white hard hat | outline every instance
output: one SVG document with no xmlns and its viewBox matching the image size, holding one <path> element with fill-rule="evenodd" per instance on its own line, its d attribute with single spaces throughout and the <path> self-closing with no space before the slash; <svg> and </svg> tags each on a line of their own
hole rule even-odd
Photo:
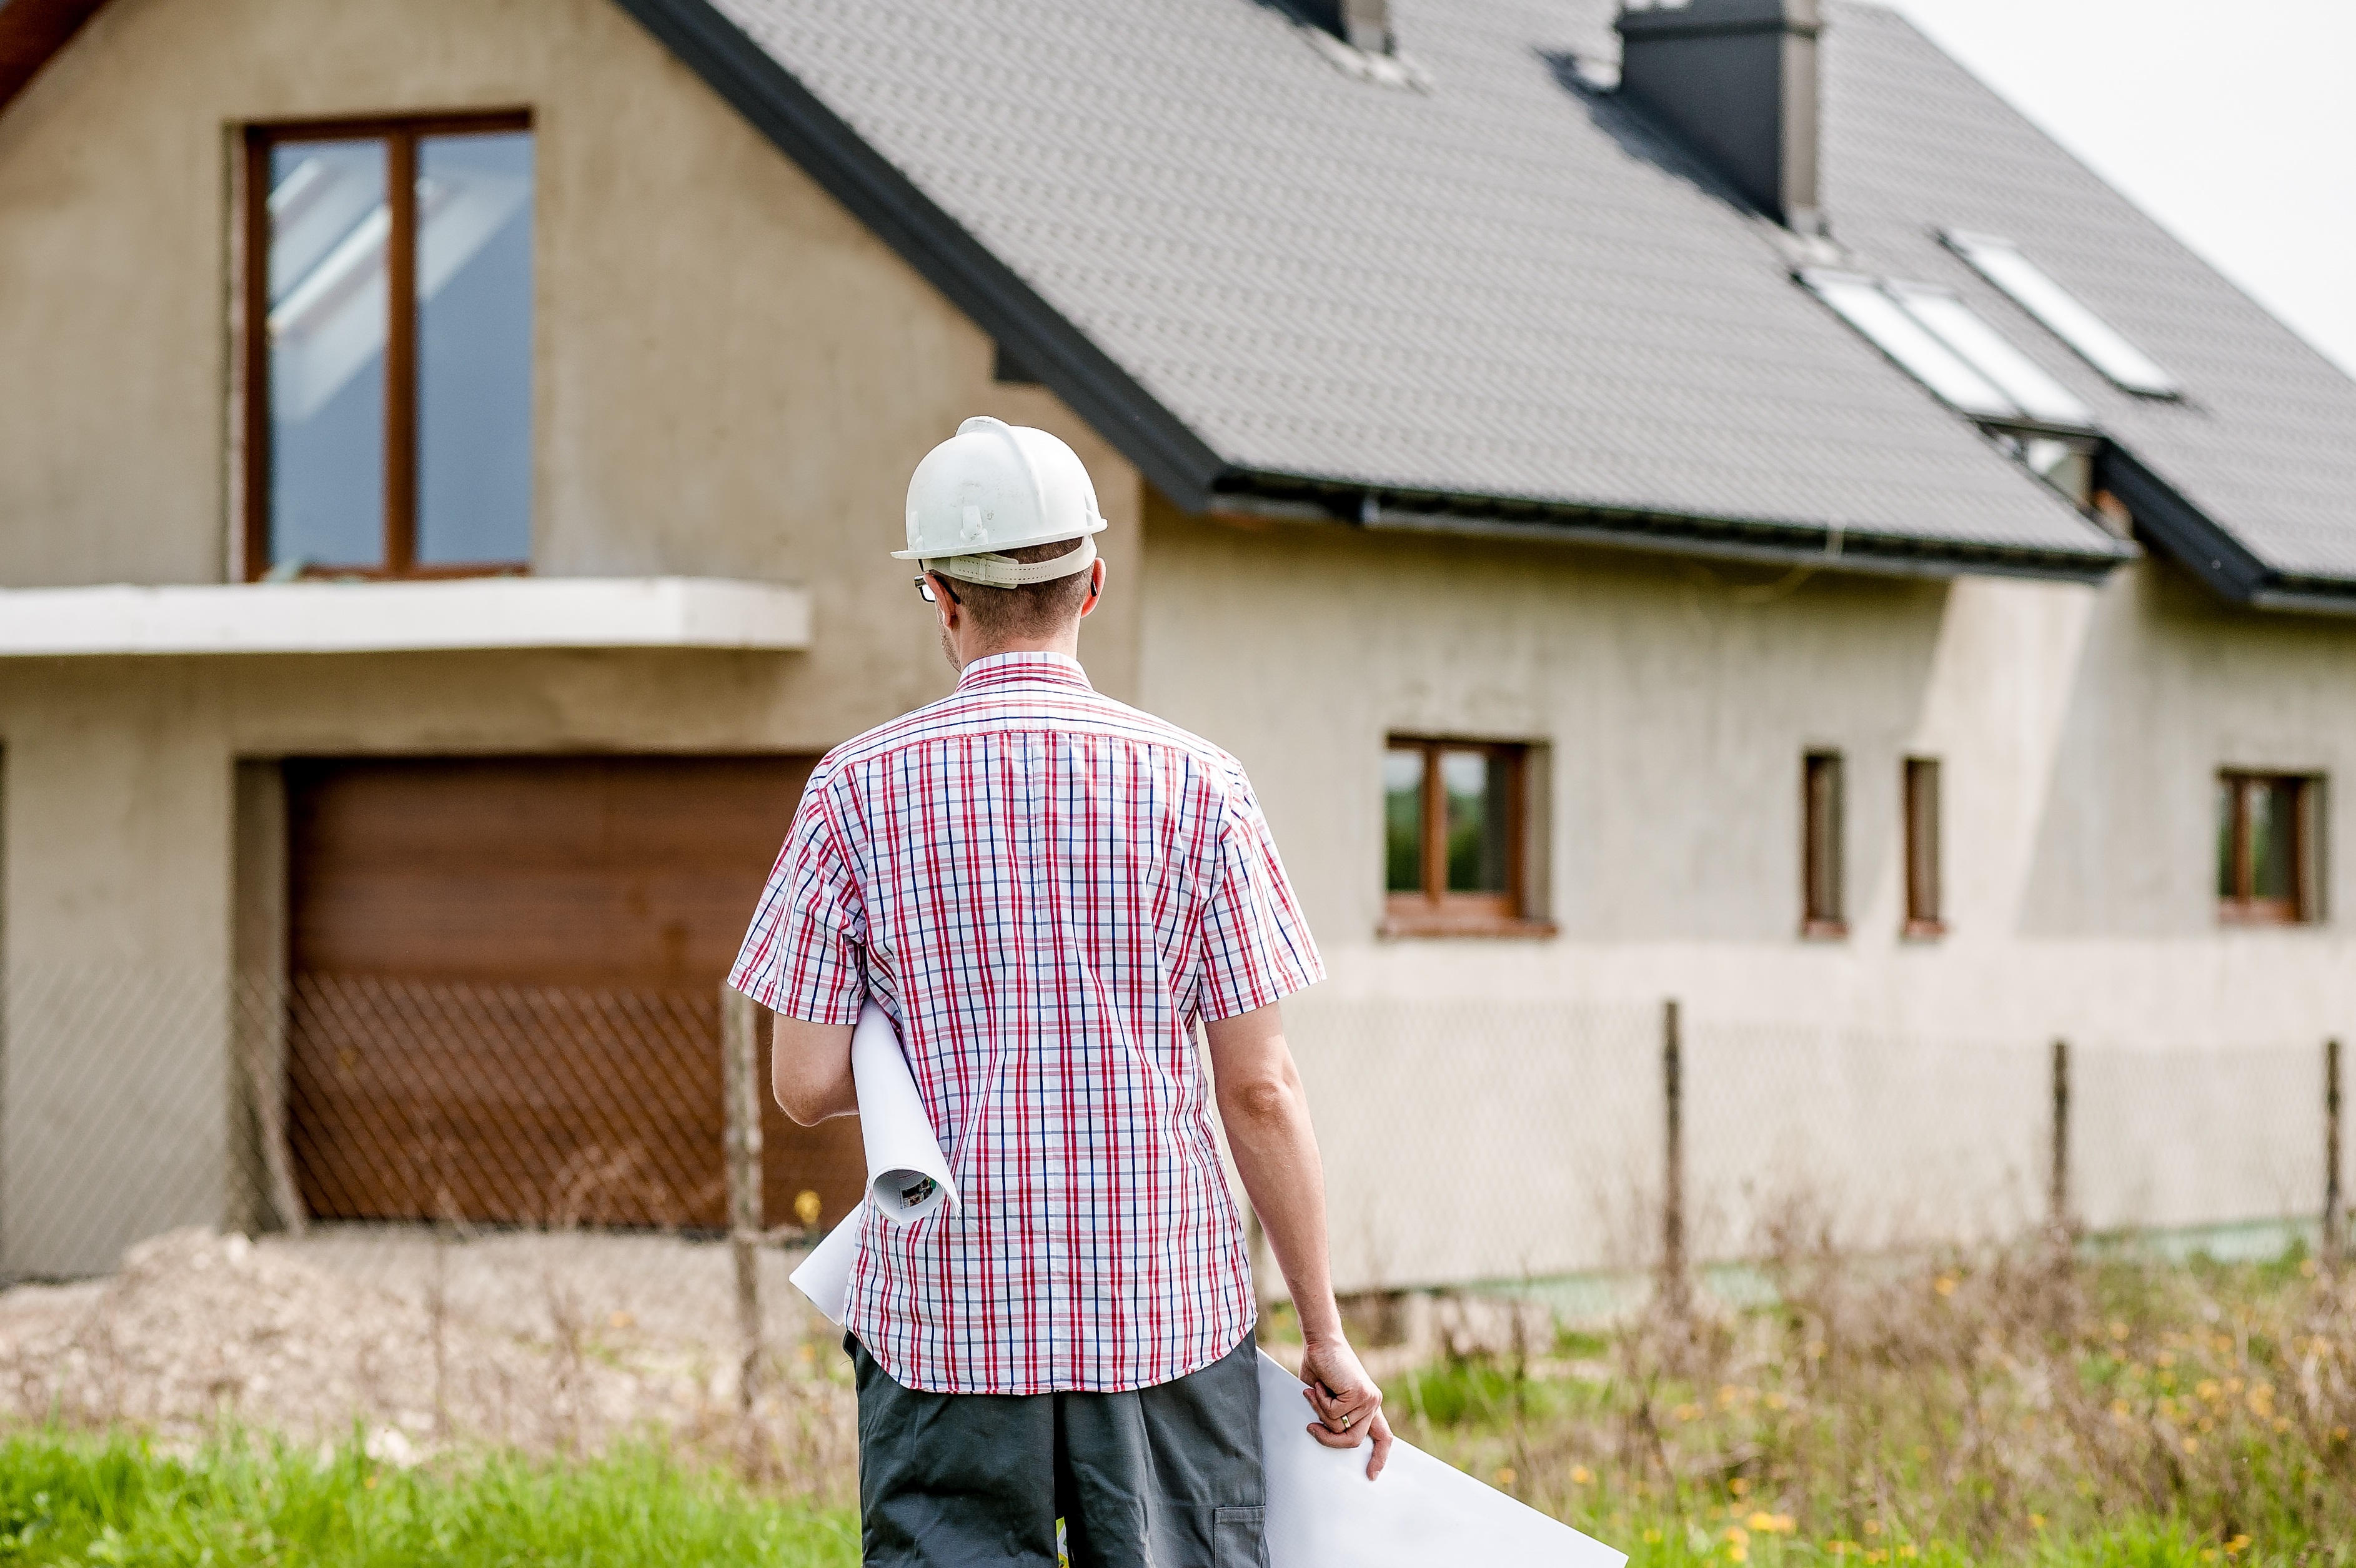
<svg viewBox="0 0 2356 1568">
<path fill-rule="evenodd" d="M 921 560 L 927 571 L 990 586 L 1009 587 L 1059 579 L 1088 569 L 1097 557 L 1091 536 L 1106 528 L 1089 477 L 1076 453 L 1050 432 L 983 416 L 964 420 L 955 435 L 928 453 L 911 476 L 906 503 L 907 549 L 894 553 L 894 559 Z M 1075 539 L 1088 540 L 1077 550 L 1035 563 L 1017 562 L 999 552 Z"/>
</svg>

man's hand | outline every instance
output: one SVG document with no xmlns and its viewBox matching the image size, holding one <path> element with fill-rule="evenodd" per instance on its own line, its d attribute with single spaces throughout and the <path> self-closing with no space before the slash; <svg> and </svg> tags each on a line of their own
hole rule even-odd
<svg viewBox="0 0 2356 1568">
<path fill-rule="evenodd" d="M 1318 1418 L 1307 1429 L 1323 1446 L 1352 1449 L 1371 1435 L 1374 1449 L 1365 1471 L 1368 1480 L 1377 1477 L 1384 1467 L 1394 1438 L 1381 1408 L 1383 1393 L 1368 1376 L 1345 1339 L 1310 1340 L 1305 1349 L 1301 1371 L 1307 1386 L 1302 1392 Z"/>
</svg>

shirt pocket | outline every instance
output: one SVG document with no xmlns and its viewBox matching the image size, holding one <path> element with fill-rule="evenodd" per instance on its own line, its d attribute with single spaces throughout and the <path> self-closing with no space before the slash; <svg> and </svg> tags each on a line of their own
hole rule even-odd
<svg viewBox="0 0 2356 1568">
<path fill-rule="evenodd" d="M 1215 1509 L 1214 1545 L 1214 1568 L 1268 1568 L 1264 1534 L 1265 1507 L 1221 1507 Z"/>
</svg>

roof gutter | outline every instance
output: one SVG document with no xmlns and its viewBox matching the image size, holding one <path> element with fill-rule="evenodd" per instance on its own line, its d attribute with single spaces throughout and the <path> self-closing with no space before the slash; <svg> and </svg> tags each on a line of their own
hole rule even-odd
<svg viewBox="0 0 2356 1568">
<path fill-rule="evenodd" d="M 2099 538 L 2083 551 L 2019 548 L 1853 530 L 1833 526 L 1702 517 L 1555 502 L 1372 490 L 1329 481 L 1261 473 L 1235 475 L 1223 483 L 1211 509 L 1277 519 L 1355 526 L 1374 532 L 1438 535 L 1546 544 L 1568 544 L 1801 567 L 1862 574 L 1940 579 L 1966 575 L 1998 575 L 2094 584 L 2143 552 L 2131 541 Z"/>
<path fill-rule="evenodd" d="M 1148 480 L 1190 511 L 1203 508 L 1226 462 L 1098 347 L 708 0 L 616 0 L 617 4 L 981 328 L 1007 347 L 1020 363 L 1140 468 Z"/>
<path fill-rule="evenodd" d="M 2292 576 L 2275 570 L 2129 452 L 2111 443 L 2100 460 L 2099 484 L 2126 504 L 2138 528 L 2214 592 L 2230 602 L 2268 611 L 2356 615 L 2356 582 Z"/>
</svg>

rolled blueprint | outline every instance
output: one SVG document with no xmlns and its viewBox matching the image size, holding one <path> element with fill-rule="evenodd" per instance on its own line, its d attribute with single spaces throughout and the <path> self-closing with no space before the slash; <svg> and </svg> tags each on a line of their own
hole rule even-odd
<svg viewBox="0 0 2356 1568">
<path fill-rule="evenodd" d="M 830 1321 L 841 1328 L 847 1317 L 850 1278 L 857 1255 L 861 1226 L 868 1209 L 864 1200 L 816 1245 L 790 1275 L 790 1280 Z"/>
<path fill-rule="evenodd" d="M 888 1015 L 871 1000 L 864 1004 L 852 1038 L 851 1056 L 869 1179 L 864 1201 L 830 1232 L 791 1275 L 791 1280 L 833 1324 L 842 1325 L 847 1316 L 850 1280 L 858 1253 L 861 1225 L 870 1207 L 894 1222 L 909 1223 L 957 1201 L 954 1184 Z"/>
<path fill-rule="evenodd" d="M 1301 1396 L 1302 1384 L 1263 1351 L 1258 1361 L 1266 1507 L 1265 1535 L 1269 1568 L 1428 1568 L 1438 1563 L 1480 1563 L 1485 1568 L 1622 1568 L 1627 1557 L 1403 1442 L 1395 1442 L 1382 1475 L 1370 1483 L 1365 1475 L 1372 1445 L 1336 1450 L 1319 1444 L 1305 1429 L 1315 1414 Z"/>
<path fill-rule="evenodd" d="M 905 1223 L 926 1217 L 947 1202 L 954 1210 L 956 1199 L 948 1168 L 909 1070 L 899 1038 L 888 1016 L 872 999 L 864 1004 L 852 1038 L 851 1057 L 872 1203 L 888 1219 Z"/>
</svg>

